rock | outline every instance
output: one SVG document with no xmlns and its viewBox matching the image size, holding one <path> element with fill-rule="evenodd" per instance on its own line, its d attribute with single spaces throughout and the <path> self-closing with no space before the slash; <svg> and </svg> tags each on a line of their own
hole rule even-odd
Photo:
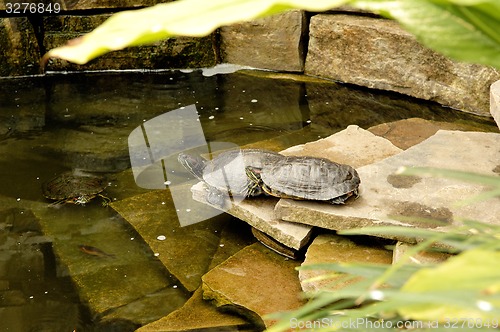
<svg viewBox="0 0 500 332">
<path fill-rule="evenodd" d="M 392 252 L 381 247 L 377 246 L 356 243 L 347 238 L 332 234 L 321 234 L 315 238 L 307 250 L 306 257 L 301 266 L 328 263 L 363 263 L 386 264 L 391 264 L 392 258 Z M 323 279 L 318 277 L 333 273 L 332 271 L 320 270 L 306 270 L 302 269 L 298 271 L 302 289 L 306 292 L 314 292 L 327 289 L 338 289 L 348 284 L 342 282 L 332 285 L 339 276 Z"/>
<path fill-rule="evenodd" d="M 250 325 L 246 321 L 239 317 L 223 313 L 217 310 L 215 306 L 203 300 L 201 286 L 192 295 L 192 296 L 181 308 L 162 318 L 139 329 L 139 331 L 211 331 L 232 330 L 244 327 Z M 238 220 L 233 220 L 226 224 L 220 233 L 220 242 L 210 264 L 209 269 L 210 270 L 255 241 L 248 231 L 244 231 L 245 224 Z"/>
<path fill-rule="evenodd" d="M 335 15 L 322 14 L 311 17 L 309 45 L 305 68 L 307 74 L 314 75 L 377 89 L 394 91 L 423 99 L 436 101 L 444 105 L 484 116 L 488 116 L 488 88 L 491 83 L 500 78 L 500 73 L 489 67 L 452 61 L 445 57 L 420 45 L 413 36 L 405 31 L 394 21 L 348 15 Z"/>
<path fill-rule="evenodd" d="M 149 332 L 160 331 L 164 332 L 205 331 L 215 331 L 238 330 L 242 328 L 248 327 L 249 324 L 243 319 L 239 317 L 218 311 L 215 306 L 211 305 L 208 301 L 204 301 L 201 286 L 183 306 L 169 315 L 138 329 L 137 332 Z"/>
<path fill-rule="evenodd" d="M 329 159 L 338 163 L 347 164 L 355 168 L 370 164 L 401 152 L 401 149 L 397 148 L 389 141 L 383 138 L 377 136 L 355 125 L 350 125 L 344 130 L 323 139 L 301 145 L 295 146 L 280 152 L 285 155 L 308 156 L 321 157 Z"/>
<path fill-rule="evenodd" d="M 490 112 L 496 122 L 498 127 L 500 128 L 500 80 L 492 84 L 490 88 Z"/>
<path fill-rule="evenodd" d="M 243 200 L 232 204 L 231 207 L 224 211 L 246 222 L 253 227 L 269 235 L 286 246 L 298 250 L 308 243 L 312 231 L 312 227 L 288 222 L 275 218 L 274 213 L 274 209 L 277 199 L 270 197 L 254 197 L 254 198 Z M 191 188 L 194 200 L 210 205 L 207 201 L 207 191 L 204 183 L 200 182 Z"/>
<path fill-rule="evenodd" d="M 269 69 L 279 71 L 302 72 L 304 67 L 304 57 L 305 46 L 302 41 L 307 29 L 305 14 L 303 11 L 294 10 L 264 18 L 258 19 L 247 23 L 235 24 L 221 28 L 221 53 L 223 62 L 227 62 L 242 65 L 246 65 L 258 68 Z"/>
<path fill-rule="evenodd" d="M 451 130 L 474 131 L 486 131 L 494 128 L 489 128 L 488 126 L 480 127 L 475 123 L 473 124 L 453 122 L 444 122 L 427 120 L 419 118 L 412 118 L 381 124 L 370 128 L 367 130 L 376 135 L 387 139 L 396 146 L 404 150 L 421 142 L 435 134 L 439 129 Z"/>
<path fill-rule="evenodd" d="M 165 39 L 154 44 L 125 49 L 106 54 L 85 65 L 76 65 L 60 59 L 51 59 L 46 68 L 50 70 L 108 70 L 113 69 L 118 70 L 138 68 L 146 69 L 189 68 L 211 67 L 217 63 L 214 54 L 211 36 L 199 38 L 189 37 L 181 37 Z M 86 16 L 70 15 L 48 16 L 44 18 L 45 33 L 44 38 L 44 44 L 48 50 L 63 45 L 68 41 L 91 31 L 96 28 L 108 18 L 111 14 L 99 14 Z"/>
<path fill-rule="evenodd" d="M 277 216 L 283 219 L 334 230 L 339 230 L 376 225 L 399 225 L 411 227 L 434 227 L 445 230 L 447 226 L 458 223 L 458 218 L 469 218 L 499 225 L 500 205 L 485 201 L 478 202 L 464 206 L 457 206 L 453 203 L 482 192 L 486 189 L 481 185 L 443 178 L 429 177 L 404 177 L 394 173 L 402 166 L 421 166 L 456 169 L 486 174 L 495 174 L 500 158 L 500 134 L 490 133 L 446 131 L 440 130 L 433 136 L 423 142 L 389 158 L 357 169 L 361 179 L 360 196 L 357 200 L 351 201 L 343 206 L 336 206 L 303 201 L 280 200 L 275 209 Z M 436 223 L 423 223 L 417 219 L 410 221 L 408 217 L 435 219 Z"/>
<path fill-rule="evenodd" d="M 32 210 L 39 220 L 44 234 L 52 239 L 54 254 L 60 263 L 56 272 L 58 277 L 66 277 L 70 276 L 82 302 L 87 305 L 92 316 L 99 317 L 115 309 L 149 296 L 163 289 L 173 286 L 174 281 L 168 277 L 163 266 L 158 261 L 154 260 L 150 251 L 145 249 L 144 244 L 130 235 L 128 227 L 121 218 L 111 218 L 110 210 L 99 206 L 86 206 L 83 214 L 81 206 L 63 206 L 58 209 L 48 209 L 46 204 L 41 204 Z M 87 254 L 79 249 L 80 244 L 92 246 L 115 256 L 109 257 L 101 257 Z M 121 318 L 135 322 L 144 322 L 145 317 L 151 317 L 151 312 L 137 311 L 135 316 L 128 315 Z"/>
<path fill-rule="evenodd" d="M 306 303 L 301 297 L 301 290 L 296 269 L 297 263 L 287 259 L 271 251 L 260 244 L 256 243 L 245 248 L 203 276 L 203 299 L 213 300 L 217 307 L 240 314 L 260 328 L 271 327 L 276 321 L 265 317 L 265 315 L 278 312 L 296 309 Z"/>
<path fill-rule="evenodd" d="M 32 75 L 39 73 L 40 50 L 34 30 L 28 18 L 24 17 L 2 17 L 0 20 L 0 46 L 2 50 L 0 54 L 0 76 L 9 76 Z M 0 4 L 0 7 L 5 7 Z"/>
<path fill-rule="evenodd" d="M 214 255 L 219 246 L 219 233 L 228 217 L 222 216 L 184 227 L 180 227 L 174 205 L 171 200 L 170 196 L 166 190 L 158 190 L 111 203 L 111 207 L 117 211 L 120 215 L 132 225 L 171 274 L 177 278 L 185 289 L 191 292 L 200 287 L 202 275 L 206 273 Z M 194 214 L 196 209 L 192 208 Z"/>
<path fill-rule="evenodd" d="M 178 309 L 184 305 L 188 299 L 188 297 L 182 289 L 177 287 L 175 285 L 148 295 L 105 314 L 104 316 L 99 319 L 99 325 L 111 324 L 117 320 L 122 320 L 125 318 L 133 318 L 138 316 L 137 313 L 143 313 L 136 319 L 130 319 L 135 324 L 142 325 L 147 324 Z"/>
<path fill-rule="evenodd" d="M 441 263 L 449 258 L 453 256 L 447 253 L 436 251 L 421 251 L 415 254 L 412 254 L 406 262 L 420 265 L 427 264 L 436 264 Z M 398 241 L 393 251 L 393 264 L 400 262 L 403 257 L 408 251 L 413 250 L 414 244 L 405 243 L 405 242 Z"/>
</svg>

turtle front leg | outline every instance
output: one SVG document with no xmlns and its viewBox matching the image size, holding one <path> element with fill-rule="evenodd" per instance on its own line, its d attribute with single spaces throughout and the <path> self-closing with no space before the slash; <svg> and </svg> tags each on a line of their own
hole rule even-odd
<svg viewBox="0 0 500 332">
<path fill-rule="evenodd" d="M 226 205 L 226 201 L 227 195 L 226 195 L 221 191 L 215 188 L 209 188 L 206 198 L 207 202 L 212 205 L 222 210 L 225 210 Z"/>
</svg>

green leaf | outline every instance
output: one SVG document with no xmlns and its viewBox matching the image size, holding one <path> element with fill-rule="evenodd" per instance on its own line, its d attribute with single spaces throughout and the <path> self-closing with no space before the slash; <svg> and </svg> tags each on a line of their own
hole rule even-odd
<svg viewBox="0 0 500 332">
<path fill-rule="evenodd" d="M 285 11 L 289 9 L 298 8 L 311 11 L 323 11 L 342 4 L 349 0 L 317 0 L 311 1 L 293 0 L 180 0 L 138 10 L 121 12 L 114 15 L 93 31 L 86 35 L 71 41 L 67 45 L 50 50 L 44 58 L 55 57 L 71 61 L 79 64 L 83 64 L 96 57 L 110 51 L 119 50 L 126 47 L 152 43 L 159 40 L 174 36 L 192 36 L 196 37 L 205 36 L 222 26 L 253 19 Z"/>
<path fill-rule="evenodd" d="M 475 249 L 463 253 L 434 268 L 425 268 L 415 273 L 400 290 L 411 298 L 428 297 L 428 300 L 421 301 L 417 304 L 402 306 L 398 311 L 402 316 L 419 320 L 437 320 L 441 321 L 445 318 L 452 319 L 474 318 L 487 319 L 498 317 L 500 309 L 500 270 L 497 265 L 500 260 L 500 252 L 479 249 Z"/>
<path fill-rule="evenodd" d="M 425 45 L 455 59 L 488 65 L 500 68 L 500 3 L 496 0 L 446 0 L 414 0 L 410 1 L 398 0 L 369 0 L 353 2 L 357 7 L 378 12 L 382 15 L 393 18 L 401 23 L 407 30 L 413 34 Z"/>
</svg>

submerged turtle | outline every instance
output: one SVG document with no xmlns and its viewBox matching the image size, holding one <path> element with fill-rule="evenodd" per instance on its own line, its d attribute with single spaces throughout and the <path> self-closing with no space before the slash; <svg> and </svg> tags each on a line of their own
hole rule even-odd
<svg viewBox="0 0 500 332">
<path fill-rule="evenodd" d="M 42 189 L 43 195 L 47 198 L 55 201 L 52 205 L 69 203 L 83 205 L 87 203 L 97 196 L 99 196 L 103 198 L 105 202 L 102 204 L 107 204 L 110 199 L 101 194 L 107 186 L 104 178 L 91 175 L 77 175 L 72 172 L 66 172 L 43 184 Z"/>
<path fill-rule="evenodd" d="M 352 166 L 336 163 L 324 158 L 288 156 L 279 160 L 271 165 L 261 168 L 250 166 L 246 168 L 247 176 L 268 195 L 284 198 L 289 198 L 299 200 L 311 200 L 324 201 L 333 204 L 344 204 L 347 199 L 352 196 L 358 197 L 358 188 L 360 183 L 360 179 L 356 170 Z"/>
<path fill-rule="evenodd" d="M 263 194 L 262 188 L 248 177 L 246 173 L 246 167 L 253 167 L 262 168 L 269 163 L 276 162 L 284 156 L 274 152 L 256 149 L 245 149 L 243 150 L 233 150 L 222 153 L 212 160 L 207 160 L 199 156 L 195 156 L 183 153 L 179 154 L 178 159 L 181 164 L 193 175 L 207 185 L 208 189 L 207 201 L 211 204 L 219 207 L 223 207 L 228 196 L 234 197 L 237 196 L 242 197 L 257 196 Z"/>
<path fill-rule="evenodd" d="M 339 164 L 323 158 L 286 156 L 270 151 L 255 149 L 243 149 L 224 152 L 211 161 L 181 153 L 178 158 L 181 164 L 196 177 L 206 183 L 209 188 L 207 201 L 214 205 L 223 206 L 227 195 L 236 195 L 244 197 L 266 194 L 278 197 L 302 200 L 314 200 L 323 201 L 333 204 L 342 204 L 351 196 L 357 196 L 360 179 L 355 169 L 350 166 Z"/>
</svg>

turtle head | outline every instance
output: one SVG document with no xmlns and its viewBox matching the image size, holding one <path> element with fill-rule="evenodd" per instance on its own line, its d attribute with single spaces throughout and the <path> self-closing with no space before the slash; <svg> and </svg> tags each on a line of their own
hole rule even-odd
<svg viewBox="0 0 500 332">
<path fill-rule="evenodd" d="M 207 161 L 200 156 L 195 156 L 183 153 L 178 154 L 178 160 L 183 167 L 187 170 L 193 175 L 200 180 L 203 180 L 203 171 L 206 165 Z"/>
</svg>

